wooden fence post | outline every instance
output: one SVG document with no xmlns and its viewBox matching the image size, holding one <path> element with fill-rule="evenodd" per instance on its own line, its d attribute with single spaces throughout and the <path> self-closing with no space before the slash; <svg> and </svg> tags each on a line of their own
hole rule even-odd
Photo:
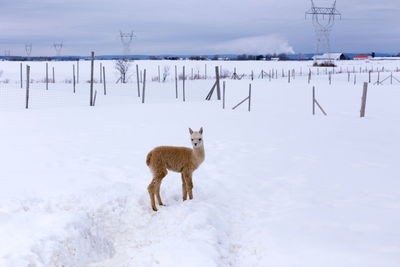
<svg viewBox="0 0 400 267">
<path fill-rule="evenodd" d="M 217 85 L 216 83 L 217 89 L 217 99 L 220 100 L 221 100 L 220 82 L 220 74 L 219 69 L 216 65 L 215 72 L 216 70 L 216 81 Z"/>
<path fill-rule="evenodd" d="M 75 71 L 75 66 L 73 63 L 73 93 L 77 92 L 76 91 L 75 87 L 76 83 L 75 85 L 76 82 Z"/>
<path fill-rule="evenodd" d="M 248 101 L 248 110 L 250 113 L 251 107 L 251 82 L 249 85 L 249 95 L 244 99 L 232 108 L 233 111 L 235 109 L 246 101 Z"/>
<path fill-rule="evenodd" d="M 215 66 L 216 80 L 208 94 L 206 98 L 206 100 L 211 100 L 211 98 L 215 89 L 216 87 L 217 89 L 217 99 L 220 100 L 221 100 L 220 83 L 219 75 L 218 66 Z"/>
<path fill-rule="evenodd" d="M 236 67 L 234 67 L 234 72 L 232 76 L 232 79 L 239 79 L 239 77 L 236 72 Z"/>
<path fill-rule="evenodd" d="M 158 64 L 158 82 L 161 82 L 161 77 L 160 74 L 161 76 L 160 71 L 160 67 Z"/>
<path fill-rule="evenodd" d="M 93 90 L 94 76 L 94 53 L 92 50 L 91 55 L 91 71 L 90 88 L 90 106 L 91 106 L 95 105 L 93 103 L 93 92 L 94 94 Z"/>
<path fill-rule="evenodd" d="M 145 90 L 146 74 L 146 69 L 144 69 L 143 74 L 143 80 L 142 95 L 142 103 L 145 103 Z"/>
<path fill-rule="evenodd" d="M 54 84 L 55 82 L 55 69 L 56 68 L 52 67 L 52 76 L 53 80 L 52 78 Z"/>
<path fill-rule="evenodd" d="M 27 77 L 26 82 L 26 109 L 28 109 L 29 105 L 29 91 L 30 75 L 30 67 L 28 64 L 26 67 L 26 79 Z"/>
<path fill-rule="evenodd" d="M 360 117 L 365 117 L 365 111 L 366 105 L 367 93 L 368 83 L 365 82 L 363 88 L 362 100 L 360 113 Z"/>
<path fill-rule="evenodd" d="M 95 106 L 97 94 L 97 90 L 95 90 L 93 100 L 93 106 Z"/>
<path fill-rule="evenodd" d="M 315 105 L 319 106 L 318 107 L 325 116 L 327 116 L 327 114 L 317 100 L 315 96 L 315 86 L 313 86 L 313 115 L 315 115 Z"/>
<path fill-rule="evenodd" d="M 251 82 L 249 85 L 249 90 L 248 105 L 248 110 L 250 113 L 251 107 Z"/>
<path fill-rule="evenodd" d="M 315 86 L 313 86 L 312 93 L 312 114 L 315 115 Z"/>
<path fill-rule="evenodd" d="M 106 95 L 106 79 L 105 70 L 105 66 L 103 66 L 102 68 L 103 76 L 102 74 L 103 78 L 103 82 L 104 90 L 104 95 Z"/>
</svg>

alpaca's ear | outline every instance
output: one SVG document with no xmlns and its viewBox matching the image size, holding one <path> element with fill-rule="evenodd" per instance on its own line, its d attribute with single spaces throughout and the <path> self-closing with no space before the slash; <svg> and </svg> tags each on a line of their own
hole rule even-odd
<svg viewBox="0 0 400 267">
<path fill-rule="evenodd" d="M 190 134 L 193 134 L 193 131 L 190 127 L 189 130 Z"/>
<path fill-rule="evenodd" d="M 201 127 L 199 131 L 200 134 L 203 134 L 203 127 Z"/>
</svg>

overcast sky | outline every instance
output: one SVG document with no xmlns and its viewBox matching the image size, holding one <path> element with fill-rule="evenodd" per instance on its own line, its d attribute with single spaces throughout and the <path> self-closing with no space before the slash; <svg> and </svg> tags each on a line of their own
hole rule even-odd
<svg viewBox="0 0 400 267">
<path fill-rule="evenodd" d="M 111 1 L 97 0 L 0 0 L 0 55 L 8 51 L 13 55 L 25 55 L 25 43 L 32 43 L 32 55 L 55 55 L 53 43 L 63 43 L 62 55 L 88 55 L 92 50 L 99 54 L 121 54 L 123 50 L 119 37 L 119 31 L 128 32 L 133 30 L 136 36 L 131 44 L 131 54 L 200 54 L 245 53 L 249 54 L 291 52 L 302 53 L 315 52 L 315 37 L 311 19 L 305 20 L 304 12 L 310 8 L 310 0 L 145 0 L 141 1 L 131 0 L 115 0 Z M 338 20 L 333 28 L 331 42 L 332 52 L 400 52 L 400 0 L 337 0 L 337 8 L 342 14 L 342 20 Z M 329 6 L 333 0 L 313 0 L 317 6 Z"/>
</svg>

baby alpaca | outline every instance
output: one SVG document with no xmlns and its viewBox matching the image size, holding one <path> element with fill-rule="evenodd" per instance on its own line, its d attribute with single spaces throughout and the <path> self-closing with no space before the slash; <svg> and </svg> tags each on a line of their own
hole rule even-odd
<svg viewBox="0 0 400 267">
<path fill-rule="evenodd" d="M 198 168 L 205 158 L 204 146 L 202 137 L 203 131 L 203 127 L 197 132 L 189 128 L 193 149 L 184 147 L 162 146 L 155 148 L 149 152 L 146 159 L 146 163 L 149 167 L 154 177 L 148 187 L 148 191 L 150 195 L 152 210 L 157 211 L 155 203 L 155 195 L 159 205 L 163 205 L 160 195 L 160 188 L 162 180 L 167 174 L 169 170 L 181 173 L 182 185 L 183 201 L 187 200 L 187 195 L 191 200 L 193 197 L 192 190 L 193 186 L 192 179 L 192 173 Z"/>
</svg>

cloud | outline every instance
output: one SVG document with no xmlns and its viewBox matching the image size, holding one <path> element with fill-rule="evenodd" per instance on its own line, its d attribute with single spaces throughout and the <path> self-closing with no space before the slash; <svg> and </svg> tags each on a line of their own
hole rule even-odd
<svg viewBox="0 0 400 267">
<path fill-rule="evenodd" d="M 86 55 L 94 50 L 99 54 L 108 54 L 121 53 L 122 49 L 118 34 L 120 30 L 127 31 L 134 30 L 137 37 L 132 44 L 132 52 L 143 54 L 219 54 L 226 53 L 239 54 L 292 53 L 295 47 L 297 52 L 314 52 L 315 40 L 311 19 L 304 20 L 304 12 L 310 8 L 310 1 L 276 0 L 249 0 L 245 1 L 211 0 L 188 0 L 184 1 L 172 0 L 148 0 L 144 1 L 120 0 L 109 1 L 105 0 L 19 0 L 17 1 L 2 1 L 2 16 L 0 16 L 0 55 L 5 50 L 11 50 L 14 55 L 25 55 L 24 43 L 33 43 L 33 55 L 51 55 L 55 53 L 52 43 L 62 41 L 65 45 L 63 54 Z M 337 8 L 343 15 L 343 20 L 338 20 L 332 32 L 331 51 L 355 52 L 359 53 L 373 51 L 398 52 L 399 46 L 400 27 L 393 27 L 399 23 L 399 0 L 354 0 L 350 1 L 338 1 Z M 330 6 L 333 0 L 313 0 L 317 6 Z M 376 34 L 375 38 L 371 38 L 371 33 Z"/>
<path fill-rule="evenodd" d="M 223 42 L 215 45 L 214 49 L 219 52 L 226 53 L 241 54 L 245 53 L 250 54 L 258 54 L 279 53 L 283 53 L 294 54 L 294 50 L 292 46 L 285 40 L 278 35 L 272 34 L 273 35 L 256 36 L 241 38 Z"/>
</svg>

